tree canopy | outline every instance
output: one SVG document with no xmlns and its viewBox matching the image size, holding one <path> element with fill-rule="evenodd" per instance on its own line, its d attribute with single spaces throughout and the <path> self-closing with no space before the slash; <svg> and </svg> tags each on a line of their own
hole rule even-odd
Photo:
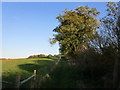
<svg viewBox="0 0 120 90">
<path fill-rule="evenodd" d="M 97 19 L 96 18 L 99 14 L 99 12 L 95 9 L 97 8 L 91 8 L 87 6 L 83 7 L 82 5 L 81 7 L 79 7 L 74 10 L 64 10 L 63 13 L 65 14 L 61 15 L 61 14 L 57 17 L 56 17 L 58 20 L 60 24 L 60 25 L 56 27 L 53 31 L 57 33 L 53 35 L 55 36 L 54 37 L 51 41 L 51 43 L 54 43 L 58 41 L 60 46 L 60 52 L 65 55 L 76 56 L 78 53 L 81 47 L 85 49 L 88 44 L 90 38 L 91 39 L 96 36 L 96 30 L 99 26 L 99 23 Z"/>
</svg>

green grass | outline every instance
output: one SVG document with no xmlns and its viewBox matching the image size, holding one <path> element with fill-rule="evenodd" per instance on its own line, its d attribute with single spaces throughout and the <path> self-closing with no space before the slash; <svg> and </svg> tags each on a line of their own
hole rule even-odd
<svg viewBox="0 0 120 90">
<path fill-rule="evenodd" d="M 70 68 L 66 61 L 60 61 L 56 68 L 55 67 L 54 71 L 49 74 L 50 75 L 50 79 L 46 80 L 45 84 L 44 82 L 43 84 L 43 88 L 75 88 L 76 81 L 72 78 L 74 78 L 74 73 L 71 67 Z"/>
<path fill-rule="evenodd" d="M 21 80 L 23 80 L 27 78 L 33 74 L 33 70 L 37 70 L 37 80 L 35 81 L 32 79 L 26 83 L 21 86 L 21 88 L 88 88 L 101 87 L 101 81 L 97 82 L 92 80 L 90 76 L 88 71 L 86 70 L 84 71 L 79 68 L 81 67 L 77 68 L 71 67 L 65 60 L 61 60 L 56 67 L 56 68 L 53 69 L 53 71 L 51 71 L 51 67 L 52 68 L 54 63 L 53 63 L 57 58 L 38 58 L 34 59 L 27 59 L 9 60 L 3 60 L 2 63 L 3 71 L 2 69 L 3 75 L 2 73 L 3 78 L 2 79 L 6 81 L 14 82 L 15 81 L 15 77 L 17 74 L 21 75 Z M 10 85 L 3 84 L 3 88 L 13 88 L 13 84 L 12 86 Z M 44 74 L 49 74 L 49 78 L 43 77 L 45 78 L 41 78 L 46 75 Z"/>
<path fill-rule="evenodd" d="M 25 59 L 9 60 L 2 60 L 2 79 L 6 81 L 14 82 L 15 78 L 15 77 L 17 74 L 21 75 L 21 80 L 23 80 L 27 78 L 32 75 L 34 70 L 37 70 L 37 78 L 39 78 L 48 72 L 49 72 L 50 69 L 53 61 L 54 61 L 53 59 L 45 58 L 38 58 L 34 59 Z M 3 88 L 6 87 L 10 87 L 12 86 L 3 84 Z M 30 88 L 29 87 L 28 85 L 24 85 L 21 87 L 26 87 Z"/>
</svg>

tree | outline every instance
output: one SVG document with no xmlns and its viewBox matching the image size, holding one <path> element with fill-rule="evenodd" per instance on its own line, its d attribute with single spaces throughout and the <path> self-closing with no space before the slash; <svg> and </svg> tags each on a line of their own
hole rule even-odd
<svg viewBox="0 0 120 90">
<path fill-rule="evenodd" d="M 104 18 L 101 19 L 101 26 L 102 30 L 101 28 L 103 34 L 100 36 L 104 39 L 104 43 L 101 44 L 105 46 L 103 47 L 108 46 L 106 47 L 112 46 L 113 49 L 114 47 L 114 51 L 117 52 L 115 57 L 117 58 L 114 60 L 115 64 L 114 64 L 113 79 L 113 87 L 118 88 L 119 86 L 120 80 L 119 75 L 120 77 L 120 54 L 119 56 L 120 52 L 120 19 L 118 17 L 118 8 L 117 4 L 113 3 L 114 2 L 109 2 L 107 5 L 108 9 L 107 10 L 108 13 L 107 14 Z"/>
<path fill-rule="evenodd" d="M 50 54 L 46 57 L 51 58 L 53 56 Z"/>
<path fill-rule="evenodd" d="M 99 12 L 95 9 L 97 8 L 91 8 L 87 6 L 83 7 L 81 7 L 83 6 L 79 7 L 74 10 L 64 10 L 63 13 L 65 14 L 61 15 L 61 13 L 57 18 L 60 23 L 59 27 L 58 25 L 53 31 L 57 34 L 54 34 L 54 38 L 51 39 L 51 44 L 58 42 L 59 42 L 60 47 L 60 51 L 62 54 L 67 56 L 68 57 L 74 58 L 76 60 L 78 58 L 80 51 L 84 50 L 85 49 L 89 46 L 89 40 L 96 36 L 97 31 L 95 30 L 99 27 L 99 23 L 97 19 L 96 18 L 99 14 Z"/>
<path fill-rule="evenodd" d="M 43 57 L 47 57 L 47 56 L 43 54 L 38 54 L 40 55 L 32 55 L 27 58 L 38 58 Z"/>
</svg>

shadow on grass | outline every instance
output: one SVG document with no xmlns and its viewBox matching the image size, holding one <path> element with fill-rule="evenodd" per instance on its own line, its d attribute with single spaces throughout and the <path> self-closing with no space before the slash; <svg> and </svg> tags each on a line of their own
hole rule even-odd
<svg viewBox="0 0 120 90">
<path fill-rule="evenodd" d="M 32 63 L 26 64 L 24 64 L 18 65 L 19 68 L 26 71 L 31 72 L 35 71 L 33 70 L 37 70 L 38 75 L 39 74 L 42 74 L 47 73 L 50 69 L 52 65 L 53 62 L 52 61 L 44 60 L 35 60 L 34 62 L 36 63 L 30 64 Z"/>
<path fill-rule="evenodd" d="M 38 69 L 42 68 L 42 66 L 35 64 L 20 64 L 22 65 L 18 65 L 20 69 L 25 70 L 31 72 L 34 70 L 38 70 Z"/>
</svg>

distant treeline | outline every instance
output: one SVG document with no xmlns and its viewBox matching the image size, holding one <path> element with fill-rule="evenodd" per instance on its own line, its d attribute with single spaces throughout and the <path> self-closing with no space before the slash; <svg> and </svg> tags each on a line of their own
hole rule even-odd
<svg viewBox="0 0 120 90">
<path fill-rule="evenodd" d="M 0 58 L 0 60 L 8 60 L 5 58 Z"/>
<path fill-rule="evenodd" d="M 59 57 L 61 55 L 57 54 L 59 55 L 54 55 L 48 54 L 50 55 L 41 54 L 37 54 L 39 55 L 32 55 L 27 58 L 43 58 L 47 57 L 45 58 L 55 57 Z"/>
</svg>

